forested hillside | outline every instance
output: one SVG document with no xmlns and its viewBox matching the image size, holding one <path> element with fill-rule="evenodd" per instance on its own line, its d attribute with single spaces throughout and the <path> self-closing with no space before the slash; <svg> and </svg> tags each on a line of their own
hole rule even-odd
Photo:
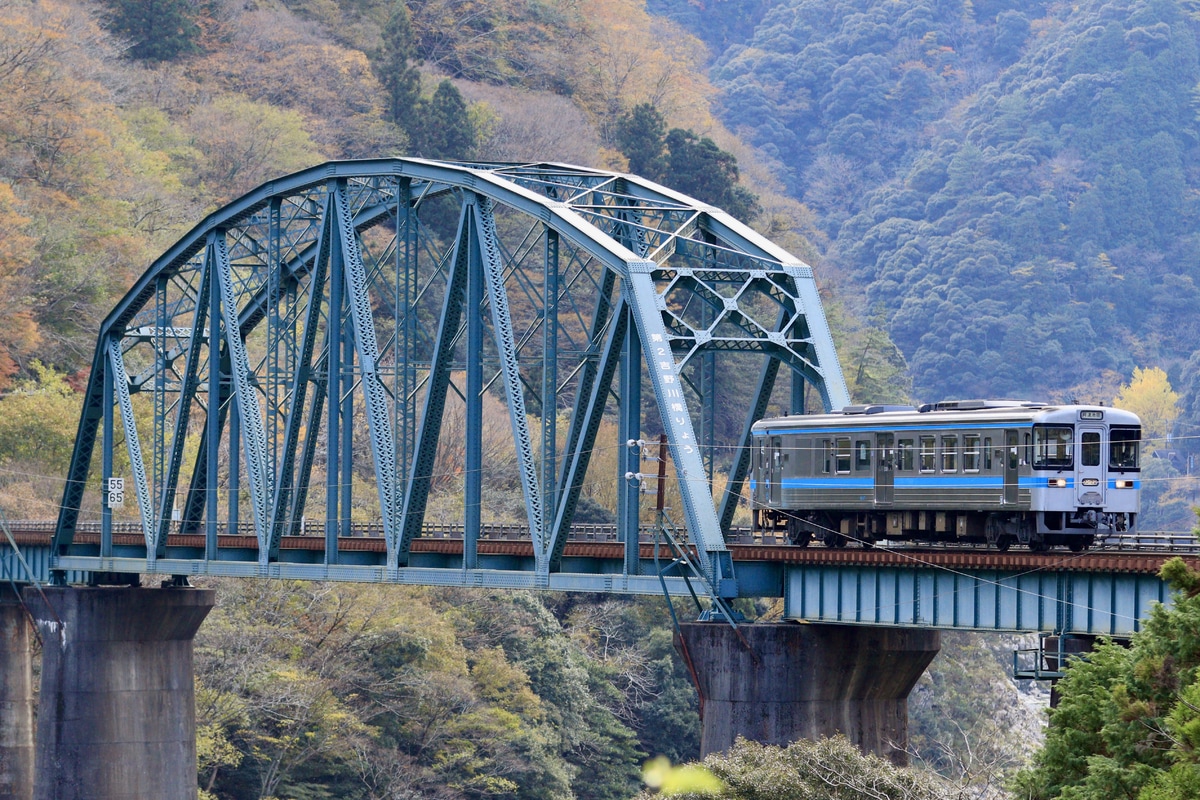
<svg viewBox="0 0 1200 800">
<path fill-rule="evenodd" d="M 0 508 L 12 516 L 53 517 L 79 411 L 79 395 L 100 319 L 153 259 L 205 214 L 272 177 L 329 159 L 400 155 L 497 160 L 557 160 L 639 171 L 709 202 L 726 204 L 783 246 L 816 264 L 852 393 L 860 401 L 903 400 L 910 395 L 907 355 L 920 397 L 1079 391 L 1110 399 L 1135 365 L 1163 364 L 1178 383 L 1190 347 L 1154 327 L 1190 298 L 1186 244 L 1193 189 L 1191 17 L 1178 8 L 967 4 L 808 3 L 797 0 L 488 0 L 159 0 L 0 0 Z M 641 760 L 658 753 L 682 761 L 697 755 L 696 699 L 671 646 L 662 602 L 588 601 L 572 598 L 230 582 L 198 642 L 202 785 L 220 798 L 551 797 L 620 798 L 638 791 Z M 914 746 L 923 762 L 966 782 L 993 782 L 994 772 L 968 774 L 966 756 L 988 740 L 988 769 L 1001 770 L 1022 759 L 1036 714 L 1019 703 L 991 648 L 969 638 L 951 640 L 914 701 Z M 1117 105 L 1142 97 L 1125 83 L 1136 78 L 1154 85 L 1158 106 L 1185 100 L 1147 129 Z M 1101 225 L 1087 242 L 1071 237 L 1073 215 L 1085 195 Z M 1118 180 L 1138 182 L 1144 185 L 1144 205 L 1122 204 Z M 1153 140 L 1164 159 L 1161 176 L 1134 159 Z M 1162 291 L 1143 279 L 1151 273 L 1176 276 Z M 966 373 L 999 361 L 1005 368 L 971 380 Z M 1064 353 L 1050 368 L 1030 355 Z M 1091 45 L 1095 18 L 1108 49 Z M 1150 203 L 1175 203 L 1175 221 Z M 1115 128 L 1106 161 L 1098 143 Z M 1003 703 L 1012 716 L 985 714 Z"/>
<path fill-rule="evenodd" d="M 1200 251 L 1196 230 L 1200 156 L 1196 137 L 1199 15 L 1189 2 L 1014 2 L 1002 0 L 899 3 L 792 0 L 750 4 L 657 0 L 652 5 L 697 32 L 729 30 L 731 37 L 708 37 L 720 116 L 774 165 L 792 195 L 813 213 L 826 280 L 837 280 L 845 295 L 861 295 L 860 316 L 875 320 L 900 350 L 916 398 L 1010 397 L 1111 403 L 1140 370 L 1160 369 L 1179 393 L 1169 424 L 1157 428 L 1145 449 L 1163 456 L 1147 463 L 1144 528 L 1186 530 L 1194 524 L 1194 462 L 1200 450 L 1200 353 L 1197 349 Z"/>
<path fill-rule="evenodd" d="M 929 2 L 905 3 L 781 0 L 771 4 L 751 32 L 713 54 L 722 119 L 777 163 L 791 194 L 805 203 L 830 241 L 824 262 L 861 287 L 908 360 L 918 397 L 1027 396 L 1111 401 L 1136 366 L 1160 366 L 1189 391 L 1196 377 L 1195 351 L 1197 286 L 1196 192 L 1199 186 L 1195 88 L 1200 77 L 1196 37 L 1200 24 L 1192 4 L 1176 2 Z M 712 2 L 708 11 L 722 19 L 738 16 L 737 4 Z M 691 4 L 663 2 L 668 12 L 687 25 Z"/>
</svg>

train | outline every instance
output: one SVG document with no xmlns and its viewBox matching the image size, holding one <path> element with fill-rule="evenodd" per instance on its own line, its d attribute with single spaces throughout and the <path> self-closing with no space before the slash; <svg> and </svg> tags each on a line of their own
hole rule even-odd
<svg viewBox="0 0 1200 800">
<path fill-rule="evenodd" d="M 756 531 L 782 531 L 794 545 L 805 546 L 815 540 L 836 548 L 855 541 L 868 548 L 881 541 L 984 543 L 1002 552 L 1017 543 L 1037 552 L 1061 545 L 1080 553 L 1108 535 L 1135 531 L 1139 507 L 1141 422 L 1135 413 L 1110 407 L 1003 400 L 960 400 L 913 406 L 875 404 L 850 406 L 831 414 L 787 416 L 760 420 L 752 426 L 750 477 L 752 525 Z"/>
</svg>

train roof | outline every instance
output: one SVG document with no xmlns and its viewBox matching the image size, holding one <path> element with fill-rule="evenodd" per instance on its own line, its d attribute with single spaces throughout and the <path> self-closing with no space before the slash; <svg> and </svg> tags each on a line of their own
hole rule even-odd
<svg viewBox="0 0 1200 800">
<path fill-rule="evenodd" d="M 760 433 L 781 428 L 795 429 L 846 428 L 878 429 L 901 425 L 924 427 L 968 426 L 974 423 L 1012 423 L 1031 424 L 1040 422 L 1065 424 L 1086 419 L 1081 413 L 1086 411 L 1093 420 L 1125 425 L 1140 425 L 1140 419 L 1131 412 L 1111 407 L 1091 405 L 1055 404 L 1018 400 L 964 400 L 925 404 L 920 407 L 882 404 L 849 406 L 831 414 L 796 415 L 760 420 L 754 424 L 753 430 Z"/>
</svg>

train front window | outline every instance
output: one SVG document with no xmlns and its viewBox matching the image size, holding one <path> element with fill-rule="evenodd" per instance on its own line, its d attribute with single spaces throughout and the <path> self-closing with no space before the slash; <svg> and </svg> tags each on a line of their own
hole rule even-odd
<svg viewBox="0 0 1200 800">
<path fill-rule="evenodd" d="M 1083 432 L 1081 439 L 1081 460 L 1082 466 L 1089 467 L 1095 467 L 1100 465 L 1101 461 L 1101 437 L 1099 432 Z"/>
<path fill-rule="evenodd" d="M 838 438 L 836 441 L 836 471 L 840 474 L 848 474 L 851 469 L 851 446 L 849 438 Z"/>
<path fill-rule="evenodd" d="M 1074 431 L 1072 426 L 1047 426 L 1034 426 L 1034 452 L 1033 467 L 1041 469 L 1049 469 L 1053 468 L 1064 469 L 1072 467 L 1073 461 L 1073 449 Z"/>
<path fill-rule="evenodd" d="M 1110 431 L 1110 452 L 1109 465 L 1111 469 L 1126 470 L 1137 470 L 1139 466 L 1139 446 L 1141 435 L 1140 427 L 1119 427 L 1113 426 Z"/>
</svg>

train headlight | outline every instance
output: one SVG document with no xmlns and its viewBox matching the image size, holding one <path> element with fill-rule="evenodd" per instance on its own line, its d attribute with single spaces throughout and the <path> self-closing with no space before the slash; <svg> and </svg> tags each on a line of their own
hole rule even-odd
<svg viewBox="0 0 1200 800">
<path fill-rule="evenodd" d="M 1120 489 L 1132 489 L 1135 483 L 1131 480 L 1117 480 L 1114 484 L 1115 488 Z"/>
<path fill-rule="evenodd" d="M 1049 478 L 1047 481 L 1047 486 L 1051 488 L 1066 488 L 1067 483 L 1065 478 Z"/>
</svg>

